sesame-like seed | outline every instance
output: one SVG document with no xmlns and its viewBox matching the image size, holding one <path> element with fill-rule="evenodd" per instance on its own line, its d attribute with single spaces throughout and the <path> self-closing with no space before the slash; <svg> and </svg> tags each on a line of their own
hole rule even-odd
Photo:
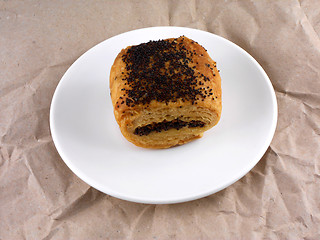
<svg viewBox="0 0 320 240">
<path fill-rule="evenodd" d="M 152 41 L 128 48 L 122 56 L 122 59 L 126 66 L 126 75 L 124 79 L 125 83 L 129 87 L 120 89 L 129 95 L 123 103 L 132 107 L 138 104 L 147 105 L 153 100 L 160 102 L 164 102 L 168 105 L 169 102 L 176 102 L 180 98 L 182 102 L 189 101 L 194 105 L 199 97 L 205 97 L 203 90 L 206 88 L 198 88 L 197 85 L 205 85 L 202 81 L 199 81 L 199 75 L 193 70 L 197 67 L 188 65 L 193 61 L 190 55 L 196 54 L 196 51 L 187 49 L 188 45 L 185 45 L 184 41 L 190 41 L 194 45 L 193 41 L 181 37 L 173 40 L 164 40 Z M 201 74 L 203 81 L 209 81 L 209 78 Z"/>
</svg>

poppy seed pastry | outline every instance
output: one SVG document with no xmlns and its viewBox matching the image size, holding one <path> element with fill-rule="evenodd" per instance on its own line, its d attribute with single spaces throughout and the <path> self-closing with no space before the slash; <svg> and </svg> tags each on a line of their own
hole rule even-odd
<svg viewBox="0 0 320 240">
<path fill-rule="evenodd" d="M 215 63 L 204 48 L 196 42 L 182 35 L 181 37 L 149 42 L 134 46 L 130 46 L 120 52 L 116 58 L 110 72 L 110 92 L 116 120 L 124 137 L 131 142 L 138 146 L 148 148 L 167 148 L 186 143 L 202 136 L 203 132 L 211 128 L 218 123 L 221 115 L 221 79 Z"/>
</svg>

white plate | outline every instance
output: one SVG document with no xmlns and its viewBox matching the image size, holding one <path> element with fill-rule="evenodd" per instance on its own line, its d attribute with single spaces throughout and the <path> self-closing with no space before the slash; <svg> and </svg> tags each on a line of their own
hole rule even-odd
<svg viewBox="0 0 320 240">
<path fill-rule="evenodd" d="M 111 38 L 95 46 L 80 57 L 66 72 L 59 83 L 52 100 L 50 116 L 50 124 L 53 140 L 60 155 L 71 170 L 86 183 L 103 192 L 118 198 L 141 203 L 174 203 L 192 200 L 212 194 L 234 183 L 254 167 L 268 148 L 274 134 L 277 120 L 277 105 L 274 90 L 264 70 L 248 53 L 228 40 L 210 33 L 193 29 L 177 27 L 154 27 L 127 32 Z M 109 92 L 109 72 L 115 58 L 122 48 L 127 46 L 155 40 L 181 36 L 185 35 L 204 46 L 221 71 L 223 103 L 222 117 L 217 126 L 206 132 L 202 138 L 185 145 L 164 150 L 153 150 L 136 147 L 123 137 L 115 120 Z"/>
</svg>

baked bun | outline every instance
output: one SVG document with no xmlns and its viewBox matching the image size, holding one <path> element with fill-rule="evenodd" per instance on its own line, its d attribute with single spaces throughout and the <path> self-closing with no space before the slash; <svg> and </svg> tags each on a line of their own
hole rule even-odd
<svg viewBox="0 0 320 240">
<path fill-rule="evenodd" d="M 211 128 L 218 123 L 221 115 L 221 79 L 215 63 L 204 48 L 196 42 L 183 36 L 178 38 L 173 38 L 145 43 L 135 46 L 131 46 L 124 49 L 117 56 L 111 69 L 110 78 L 110 92 L 116 120 L 124 137 L 137 146 L 148 148 L 167 148 L 185 143 L 202 136 L 203 132 Z"/>
</svg>

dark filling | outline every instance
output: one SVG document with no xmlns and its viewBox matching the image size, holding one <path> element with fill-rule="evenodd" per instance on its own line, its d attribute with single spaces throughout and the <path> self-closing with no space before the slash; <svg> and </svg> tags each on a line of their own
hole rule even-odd
<svg viewBox="0 0 320 240">
<path fill-rule="evenodd" d="M 161 122 L 157 123 L 152 123 L 145 126 L 136 128 L 134 132 L 135 135 L 143 136 L 146 135 L 150 134 L 150 133 L 155 131 L 156 132 L 166 131 L 173 128 L 178 130 L 186 126 L 190 128 L 199 127 L 204 127 L 205 123 L 201 121 L 191 120 L 193 121 L 187 122 L 183 121 L 177 118 L 177 119 L 171 121 L 167 121 L 165 120 Z"/>
</svg>

